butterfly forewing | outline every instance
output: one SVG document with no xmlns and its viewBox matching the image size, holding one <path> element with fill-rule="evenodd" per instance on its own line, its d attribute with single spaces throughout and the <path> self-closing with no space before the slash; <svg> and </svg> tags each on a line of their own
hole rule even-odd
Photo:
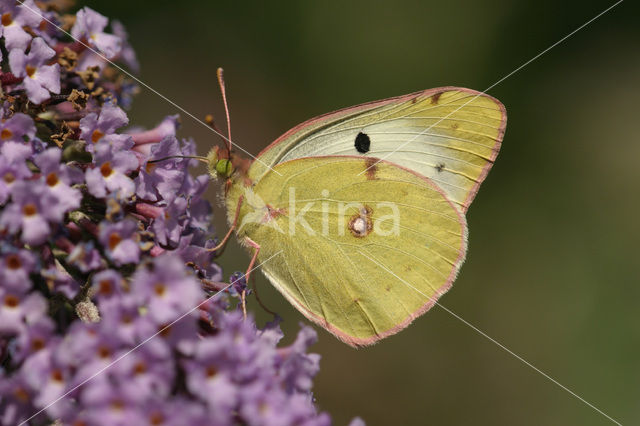
<svg viewBox="0 0 640 426">
<path fill-rule="evenodd" d="M 506 115 L 504 107 L 499 101 L 482 93 L 460 88 L 439 88 L 350 108 L 313 119 L 291 130 L 260 154 L 260 160 L 272 166 L 291 160 L 305 157 L 335 155 L 375 157 L 393 162 L 429 178 L 437 184 L 451 200 L 465 212 L 489 170 L 498 152 L 506 125 Z M 253 171 L 252 178 L 259 179 L 268 169 L 258 164 Z"/>
</svg>

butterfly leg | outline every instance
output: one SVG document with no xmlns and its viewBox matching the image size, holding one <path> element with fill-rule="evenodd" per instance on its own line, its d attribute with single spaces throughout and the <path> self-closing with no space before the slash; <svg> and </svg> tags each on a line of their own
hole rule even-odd
<svg viewBox="0 0 640 426">
<path fill-rule="evenodd" d="M 235 229 L 236 229 L 241 205 L 243 201 L 244 196 L 242 194 L 239 198 L 237 207 L 236 212 L 233 223 L 229 230 L 223 239 L 219 244 L 212 248 L 207 249 L 207 251 L 216 251 L 224 247 Z"/>
<path fill-rule="evenodd" d="M 243 319 L 246 320 L 247 316 L 246 303 L 246 290 L 243 290 L 241 293 L 241 303 L 243 315 Z"/>
<path fill-rule="evenodd" d="M 259 295 L 257 286 L 254 279 L 254 281 L 252 286 L 254 294 L 256 300 L 263 309 L 274 317 L 274 319 L 278 316 L 275 312 L 269 309 L 263 302 L 260 298 Z"/>
<path fill-rule="evenodd" d="M 247 237 L 246 236 L 245 241 L 249 246 L 255 249 L 255 250 L 245 274 L 246 283 L 248 284 L 250 281 L 250 277 L 259 253 L 261 248 L 259 244 Z M 243 290 L 241 294 L 241 299 L 243 314 L 246 320 L 246 290 Z"/>
</svg>

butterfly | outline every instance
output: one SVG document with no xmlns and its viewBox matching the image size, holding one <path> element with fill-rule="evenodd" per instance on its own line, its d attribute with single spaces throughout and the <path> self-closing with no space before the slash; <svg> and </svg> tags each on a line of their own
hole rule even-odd
<svg viewBox="0 0 640 426">
<path fill-rule="evenodd" d="M 247 273 L 257 264 L 271 283 L 304 315 L 349 345 L 365 347 L 401 330 L 426 311 L 451 287 L 465 258 L 468 232 L 465 214 L 496 158 L 506 128 L 506 109 L 499 101 L 483 93 L 464 88 L 442 87 L 347 108 L 311 119 L 291 129 L 263 150 L 252 162 L 244 161 L 229 149 L 227 155 L 216 150 L 208 155 L 211 175 L 226 179 L 225 201 L 230 225 L 241 243 L 254 253 Z"/>
</svg>

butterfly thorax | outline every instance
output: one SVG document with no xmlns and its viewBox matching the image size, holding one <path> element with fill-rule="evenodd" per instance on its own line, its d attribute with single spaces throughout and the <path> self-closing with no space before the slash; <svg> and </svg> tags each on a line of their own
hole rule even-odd
<svg viewBox="0 0 640 426">
<path fill-rule="evenodd" d="M 267 224 L 285 213 L 284 209 L 274 207 L 262 200 L 260 196 L 255 193 L 254 188 L 258 180 L 255 177 L 255 161 L 253 162 L 237 155 L 232 155 L 233 173 L 227 180 L 225 201 L 227 210 L 227 218 L 231 227 L 236 222 L 236 233 L 240 236 L 246 235 L 252 226 L 252 224 L 256 226 Z M 238 213 L 238 206 L 240 210 Z"/>
</svg>

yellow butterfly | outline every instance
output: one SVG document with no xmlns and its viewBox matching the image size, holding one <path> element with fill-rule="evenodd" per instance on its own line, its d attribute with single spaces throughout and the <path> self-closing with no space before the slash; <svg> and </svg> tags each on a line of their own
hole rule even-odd
<svg viewBox="0 0 640 426">
<path fill-rule="evenodd" d="M 261 269 L 273 285 L 304 315 L 352 346 L 369 345 L 402 329 L 434 305 L 439 297 L 450 288 L 465 257 L 467 244 L 466 212 L 497 156 L 506 127 L 506 110 L 499 101 L 483 93 L 463 88 L 443 87 L 352 107 L 311 119 L 290 130 L 266 148 L 249 164 L 231 153 L 230 158 L 219 158 L 220 152 L 214 151 L 208 156 L 211 175 L 227 179 L 226 200 L 229 221 L 241 243 L 254 252 L 249 271 L 256 262 L 265 262 Z"/>
</svg>

